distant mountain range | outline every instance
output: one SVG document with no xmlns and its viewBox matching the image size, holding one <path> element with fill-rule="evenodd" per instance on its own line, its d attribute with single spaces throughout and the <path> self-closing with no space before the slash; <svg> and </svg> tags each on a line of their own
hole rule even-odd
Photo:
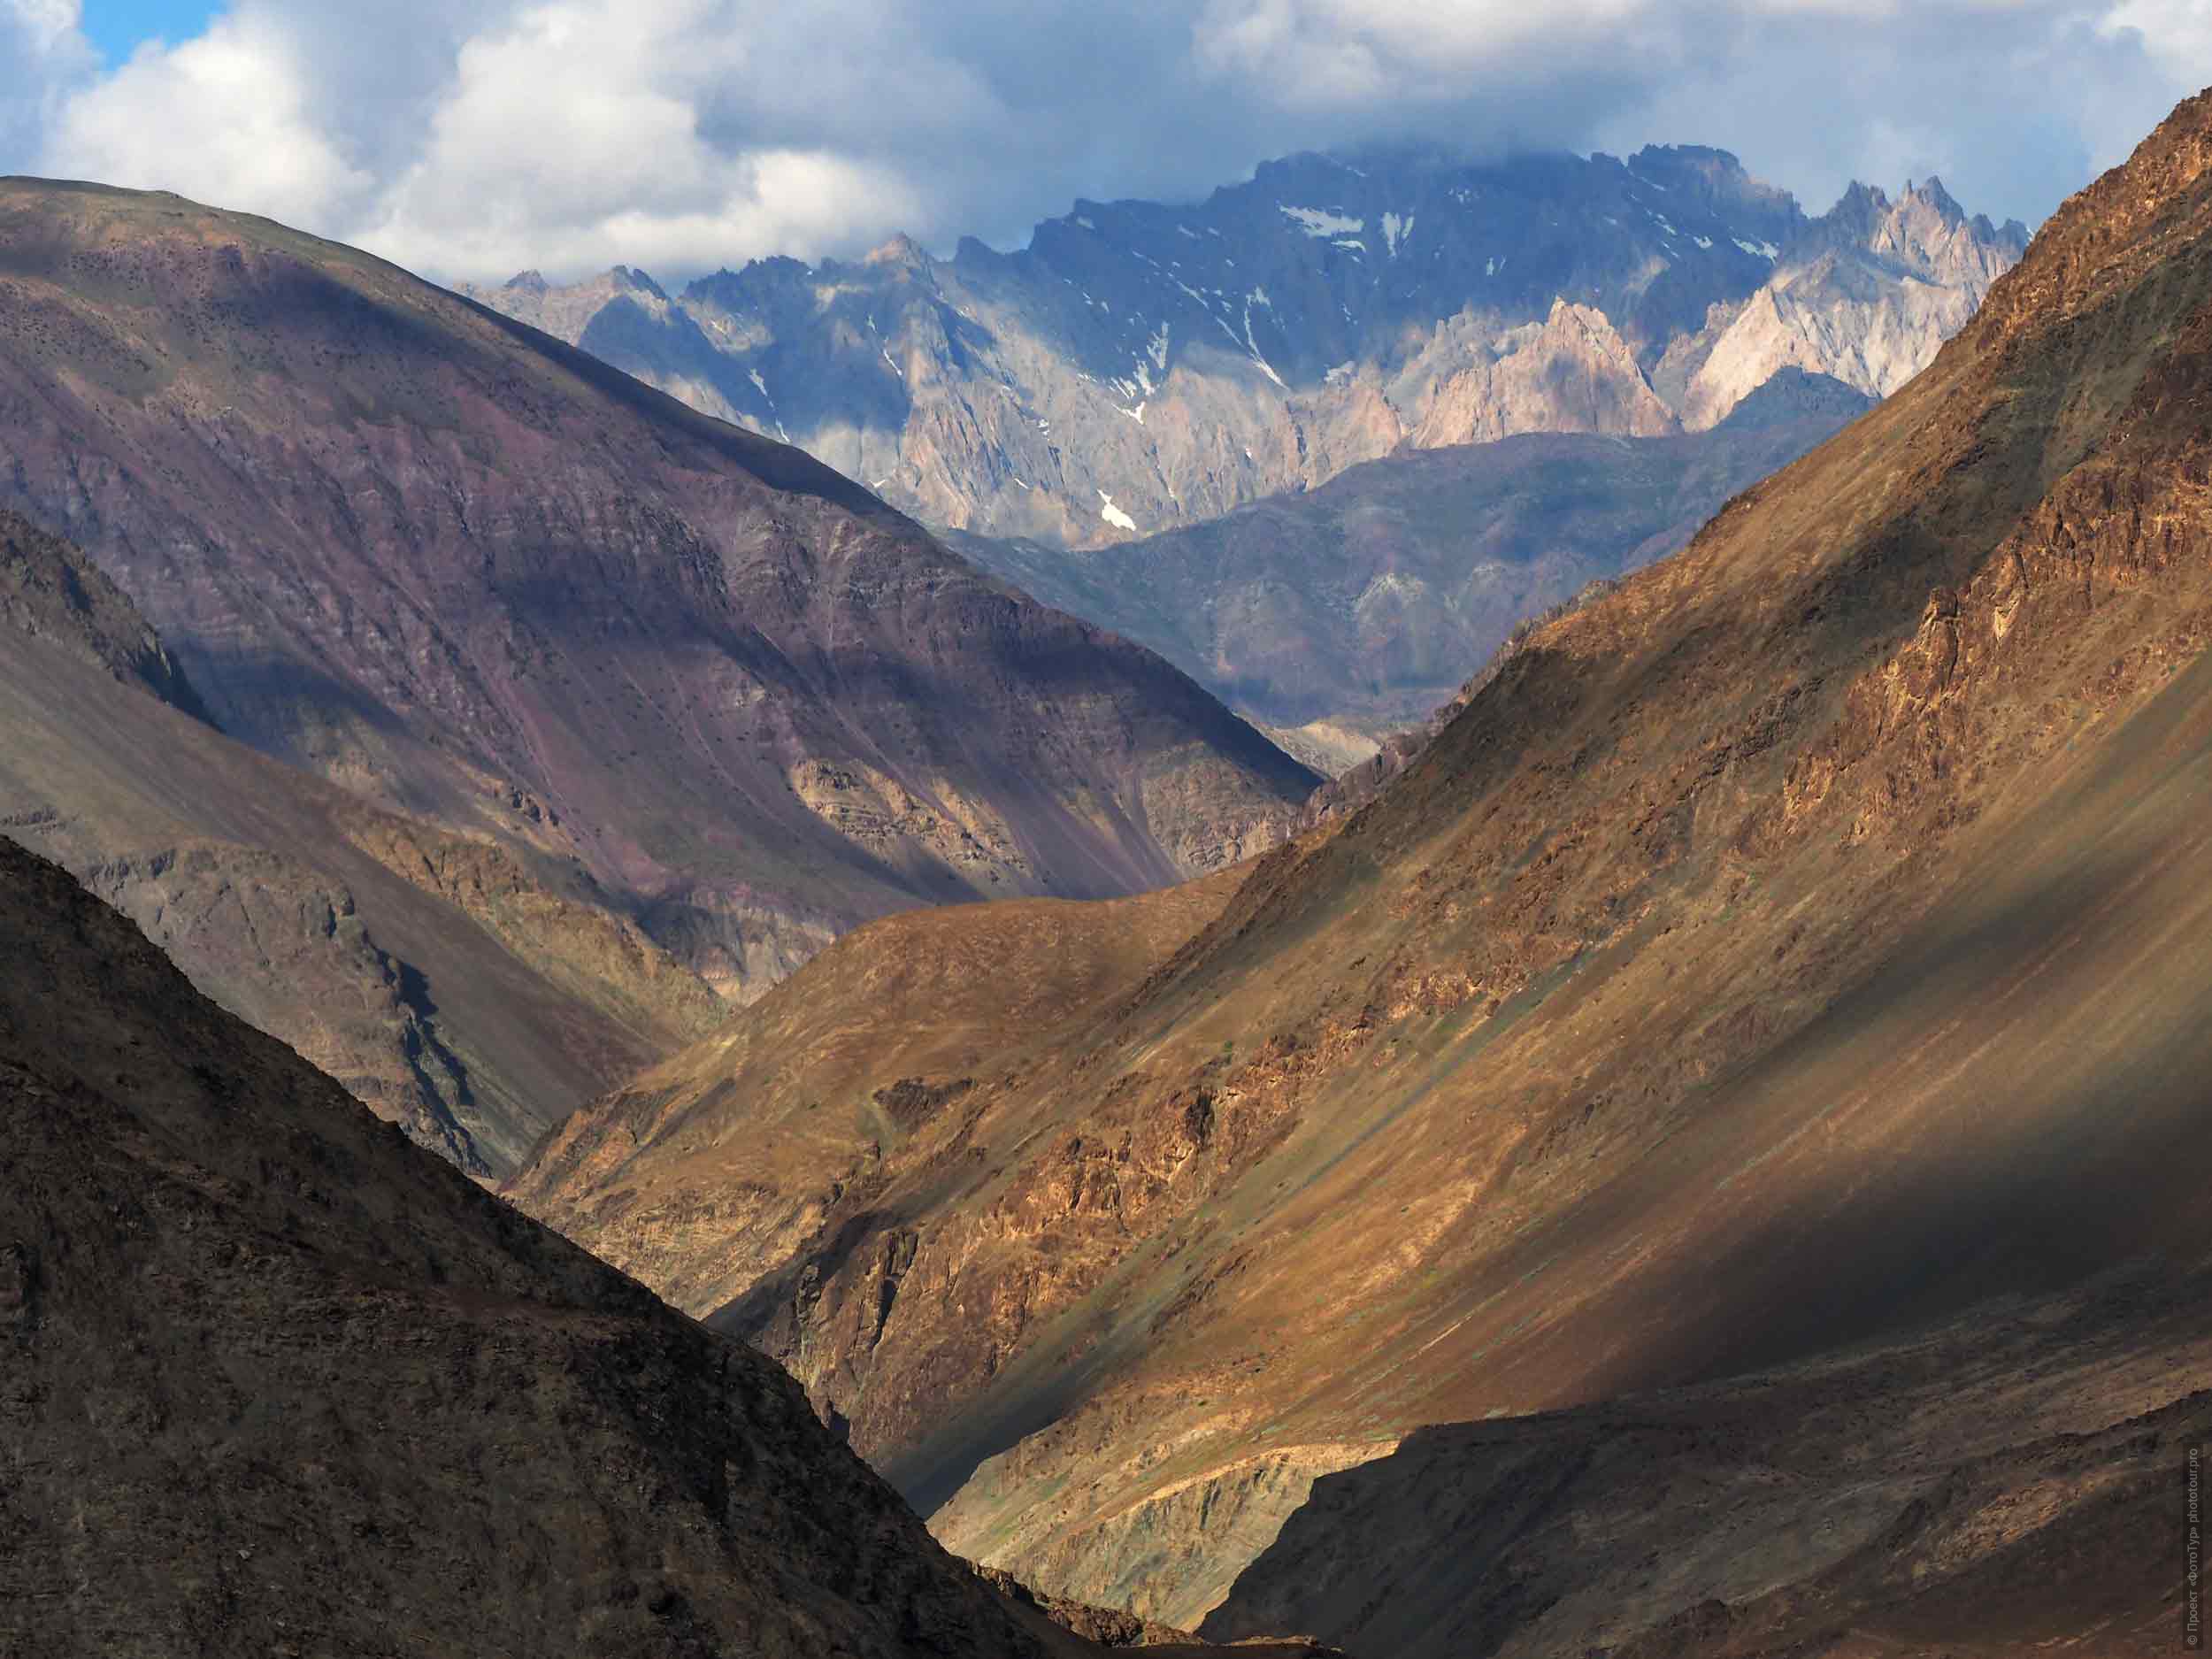
<svg viewBox="0 0 2212 1659">
<path fill-rule="evenodd" d="M 1290 157 L 1192 205 L 1081 202 L 1009 255 L 965 239 L 943 260 L 902 237 L 857 263 L 765 259 L 695 281 L 678 296 L 625 266 L 568 288 L 528 273 L 469 296 L 569 341 L 706 411 L 794 442 L 927 523 L 1084 548 L 1211 518 L 1257 498 L 1314 485 L 1389 452 L 1547 431 L 1652 436 L 1709 428 L 1778 369 L 1793 365 L 1879 397 L 1922 367 L 2024 248 L 2025 228 L 1969 216 L 1932 177 L 1894 198 L 1860 184 L 1816 219 L 1719 150 L 1649 147 L 1630 158 L 1532 156 L 1475 165 L 1426 154 Z"/>
</svg>

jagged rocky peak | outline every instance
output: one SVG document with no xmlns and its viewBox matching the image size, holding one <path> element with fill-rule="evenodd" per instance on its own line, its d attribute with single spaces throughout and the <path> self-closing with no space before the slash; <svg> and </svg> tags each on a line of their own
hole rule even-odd
<svg viewBox="0 0 2212 1659">
<path fill-rule="evenodd" d="M 617 264 L 606 273 L 606 280 L 614 287 L 647 294 L 658 300 L 666 301 L 669 296 L 650 276 L 641 270 Z"/>
<path fill-rule="evenodd" d="M 1801 244 L 1786 250 L 1785 257 L 1803 262 L 1831 248 L 1863 251 L 1895 262 L 1900 268 L 1926 280 L 1944 281 L 1976 277 L 1983 287 L 2019 258 L 2028 242 L 2025 227 L 2013 219 L 1999 229 L 1984 215 L 1970 215 L 1934 174 L 1917 183 L 1909 180 L 1901 195 L 1893 201 L 1880 187 L 1854 181 L 1828 213 L 1809 224 Z"/>
<path fill-rule="evenodd" d="M 1724 150 L 1696 145 L 1647 145 L 1630 158 L 1626 166 L 1639 179 L 1682 195 L 1710 210 L 1731 215 L 1740 225 L 1763 231 L 1767 239 L 1779 242 L 1803 223 L 1804 215 L 1793 194 L 1752 176 L 1735 155 Z"/>
<path fill-rule="evenodd" d="M 902 231 L 867 253 L 861 263 L 867 266 L 893 268 L 905 270 L 926 270 L 932 263 L 932 256 L 913 238 Z"/>
<path fill-rule="evenodd" d="M 1008 253 L 965 238 L 945 261 L 901 236 L 855 264 L 762 260 L 694 282 L 658 327 L 592 330 L 594 307 L 487 296 L 704 410 L 798 443 L 911 514 L 950 528 L 1089 547 L 1205 520 L 1258 496 L 1313 486 L 1395 449 L 1536 431 L 1640 431 L 1709 425 L 1786 363 L 1881 396 L 1924 364 L 2020 250 L 2018 236 L 1970 218 L 1932 180 L 1898 199 L 1861 186 L 1819 219 L 1724 150 L 1651 145 L 1631 157 L 1533 153 L 1478 159 L 1417 148 L 1289 155 L 1193 203 L 1079 200 Z M 1562 304 L 1594 313 L 1623 347 L 1556 380 L 1529 359 L 1493 375 L 1502 356 L 1551 349 L 1544 327 Z M 1698 379 L 1724 334 L 1751 313 L 1753 342 L 1721 351 L 1722 373 Z M 1827 290 L 1804 281 L 1803 268 L 1832 251 L 1851 261 Z M 1761 302 L 1794 286 L 1786 305 Z"/>
</svg>

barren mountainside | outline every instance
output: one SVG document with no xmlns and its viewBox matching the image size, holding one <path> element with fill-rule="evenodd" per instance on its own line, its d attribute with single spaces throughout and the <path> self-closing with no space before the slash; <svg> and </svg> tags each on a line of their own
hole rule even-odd
<svg viewBox="0 0 2212 1659">
<path fill-rule="evenodd" d="M 587 1242 L 771 1348 L 951 1546 L 1052 1591 L 1222 1632 L 1257 1617 L 1394 1652 L 2162 1652 L 2181 1584 L 2132 1553 L 2173 1519 L 2179 1445 L 2202 1429 L 2200 1294 L 2212 1232 L 2195 1191 L 2212 1050 L 2212 845 L 2203 806 L 2212 741 L 2212 106 L 2207 94 L 2058 213 L 1932 365 L 1839 435 L 1732 501 L 1685 549 L 1534 631 L 1376 800 L 1264 857 L 1211 914 L 1159 915 L 1160 934 L 1190 931 L 1156 964 L 1025 1014 L 1002 1046 L 825 1089 L 742 1070 L 746 1050 L 701 1045 L 568 1125 L 513 1190 Z M 863 932 L 823 955 L 782 994 L 853 1048 L 923 1056 L 926 1013 L 866 990 L 887 968 Z M 852 1125 L 872 1102 L 915 1104 L 849 1174 L 759 1154 L 804 1120 Z M 913 918 L 951 954 L 991 910 Z M 1514 1544 L 1493 1530 L 1498 1505 L 1525 1507 Z M 1041 984 L 1002 945 L 1000 982 Z"/>
<path fill-rule="evenodd" d="M 243 748 L 194 715 L 197 699 L 157 634 L 120 593 L 69 544 L 0 512 L 0 831 L 47 854 L 145 929 L 207 996 L 293 1047 L 411 1135 L 480 1175 L 509 1171 L 550 1120 L 718 1023 L 726 1006 L 698 978 L 652 943 L 565 861 L 376 809 L 340 788 Z"/>
<path fill-rule="evenodd" d="M 1234 862 L 1274 841 L 1315 779 L 1152 654 L 1028 600 L 966 565 L 861 488 L 795 450 L 705 418 L 577 351 L 350 250 L 170 196 L 15 179 L 0 185 L 0 503 L 74 540 L 151 622 L 214 720 L 231 736 L 391 809 L 576 864 L 618 910 L 732 997 L 751 996 L 841 928 L 889 910 L 984 892 L 1111 895 Z"/>
<path fill-rule="evenodd" d="M 1728 497 L 1810 449 L 1871 406 L 1871 399 L 1835 380 L 1785 368 L 1708 432 L 1648 439 L 1545 433 L 1399 454 L 1353 467 L 1314 491 L 1270 497 L 1208 522 L 1102 549 L 1078 549 L 952 534 L 951 545 L 1038 597 L 1110 626 L 1158 650 L 1234 707 L 1272 729 L 1316 726 L 1378 738 L 1423 720 L 1488 658 L 1517 624 L 1601 581 L 1677 550 Z"/>
<path fill-rule="evenodd" d="M 1178 1633 L 1047 1597 L 949 1556 L 887 1486 L 821 1425 L 792 1379 L 749 1347 L 709 1332 L 405 1141 L 291 1051 L 206 1002 L 135 928 L 52 865 L 0 837 L 0 928 L 12 949 L 0 1007 L 0 1426 L 10 1453 L 0 1486 L 0 1651 L 155 1659 L 196 1653 L 692 1655 L 745 1653 L 770 1659 L 1080 1659 L 1142 1634 L 1167 1659 L 1201 1652 Z M 1263 1641 L 1236 1649 L 1256 1659 L 1326 1658 L 1310 1644 Z"/>
<path fill-rule="evenodd" d="M 980 1582 L 934 1546 L 887 1489 L 821 1429 L 797 1388 L 769 1360 L 706 1332 L 405 1142 L 290 1052 L 204 1002 L 134 929 L 54 868 L 0 840 L 0 900 L 12 959 L 0 987 L 0 1136 L 11 1177 L 0 1192 L 0 1418 L 12 1455 L 0 1494 L 0 1647 L 15 1653 L 159 1655 L 203 1652 L 654 1654 L 1041 1655 L 1047 1650 Z"/>
<path fill-rule="evenodd" d="M 860 262 L 764 260 L 700 279 L 674 295 L 628 266 L 568 288 L 530 273 L 470 295 L 572 342 L 707 411 L 795 442 L 926 522 L 988 535 L 1094 548 L 1204 521 L 1264 496 L 1318 486 L 1350 467 L 1394 452 L 1551 430 L 1644 437 L 1707 428 L 1784 366 L 1838 378 L 1868 396 L 1885 396 L 1926 362 L 2025 243 L 2024 228 L 1970 217 L 1933 178 L 1896 197 L 1861 185 L 1817 219 L 1719 150 L 1650 146 L 1631 157 L 1527 155 L 1479 165 L 1411 151 L 1287 157 L 1194 204 L 1080 202 L 1010 254 L 966 240 L 945 260 L 900 237 Z"/>
</svg>

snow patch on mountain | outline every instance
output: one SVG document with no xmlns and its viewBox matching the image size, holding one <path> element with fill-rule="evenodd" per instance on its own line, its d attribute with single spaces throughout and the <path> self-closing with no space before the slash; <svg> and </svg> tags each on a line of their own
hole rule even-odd
<svg viewBox="0 0 2212 1659">
<path fill-rule="evenodd" d="M 1279 210 L 1282 214 L 1301 225 L 1307 235 L 1319 240 L 1363 232 L 1365 220 L 1314 208 L 1284 205 Z"/>
</svg>

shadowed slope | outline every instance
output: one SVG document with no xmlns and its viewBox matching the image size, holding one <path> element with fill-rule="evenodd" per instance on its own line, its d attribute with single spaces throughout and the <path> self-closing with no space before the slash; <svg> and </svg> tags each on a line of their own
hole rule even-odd
<svg viewBox="0 0 2212 1659">
<path fill-rule="evenodd" d="M 1208 1624 L 1223 1635 L 1287 1618 L 1325 1624 L 1366 1652 L 1409 1655 L 1609 1654 L 1623 1659 L 1736 1659 L 1889 1655 L 2157 1654 L 2174 1650 L 2184 1618 L 2179 1495 L 2188 1448 L 2212 1433 L 2212 1325 L 2203 1311 L 2212 1283 L 2202 1271 L 2111 1276 L 2063 1298 L 2005 1301 L 1910 1337 L 1750 1378 L 1506 1421 L 1425 1428 L 1388 1457 L 1322 1481 Z"/>
<path fill-rule="evenodd" d="M 207 995 L 292 1045 L 409 1133 L 480 1175 L 507 1170 L 551 1118 L 718 1024 L 724 1006 L 703 984 L 620 918 L 574 870 L 533 849 L 462 836 L 373 808 L 344 791 L 250 751 L 188 713 L 197 703 L 158 638 L 119 592 L 66 544 L 3 513 L 0 519 L 0 829 L 51 856 L 146 929 Z"/>
<path fill-rule="evenodd" d="M 1003 1152 L 955 1182 L 918 1146 L 804 1258 L 756 1263 L 792 1290 L 781 1322 L 740 1305 L 953 1545 L 1060 1591 L 1182 1618 L 1214 1604 L 1310 1483 L 1429 1425 L 1553 1409 L 1782 1364 L 1957 1315 L 1994 1294 L 2055 1294 L 2149 1251 L 2193 1263 L 2212 1250 L 2212 1217 L 2194 1193 L 2212 1062 L 2212 95 L 2184 104 L 2129 163 L 2071 201 L 1932 368 L 1830 443 L 1732 502 L 1682 553 L 1536 632 L 1379 800 L 1335 827 L 1264 857 L 1219 914 L 1132 996 L 1071 1017 L 1063 1056 L 971 1102 L 972 1140 Z M 886 1248 L 897 1231 L 898 1294 L 879 1322 Z"/>
<path fill-rule="evenodd" d="M 10 1456 L 0 1494 L 0 1645 L 42 1653 L 150 1655 L 217 1650 L 466 1653 L 1036 1654 L 1042 1649 L 815 1420 L 799 1391 L 769 1361 L 708 1333 L 403 1141 L 293 1055 L 204 1002 L 134 929 L 53 868 L 0 841 L 0 907 L 12 961 L 0 983 L 0 1135 L 10 1178 L 0 1191 L 0 1414 Z"/>
</svg>

